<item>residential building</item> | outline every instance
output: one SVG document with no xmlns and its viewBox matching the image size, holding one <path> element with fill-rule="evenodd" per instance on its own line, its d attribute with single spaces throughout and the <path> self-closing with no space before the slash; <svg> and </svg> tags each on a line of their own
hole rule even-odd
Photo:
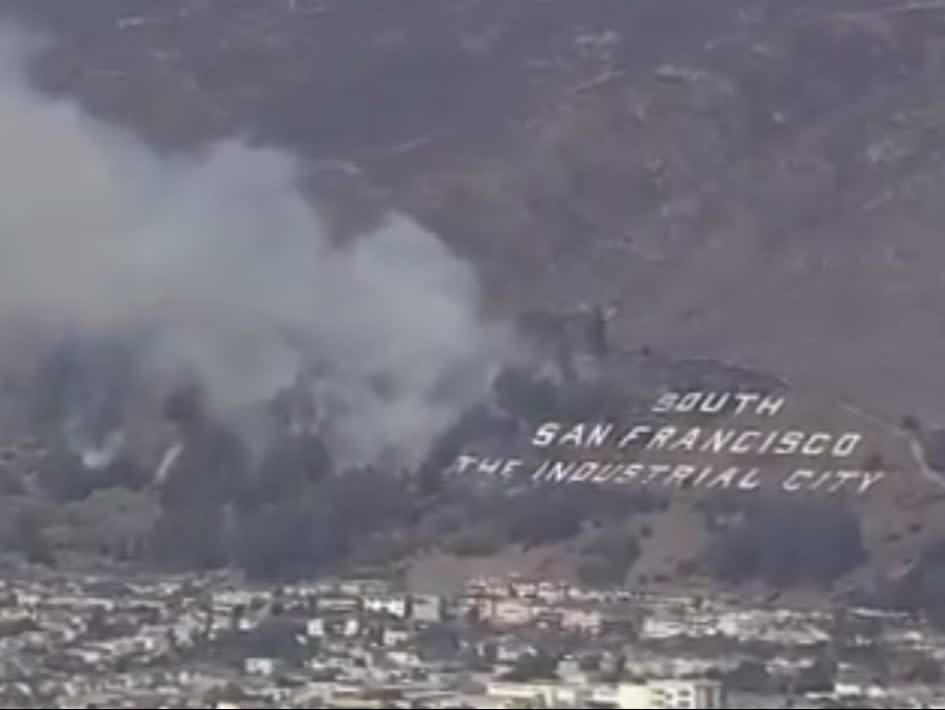
<svg viewBox="0 0 945 710">
<path fill-rule="evenodd" d="M 660 680 L 637 684 L 618 684 L 616 691 L 616 708 L 622 708 L 695 710 L 699 709 L 712 710 L 725 707 L 723 690 L 720 683 L 706 680 Z"/>
<path fill-rule="evenodd" d="M 423 623 L 434 623 L 442 621 L 443 617 L 443 603 L 440 597 L 433 595 L 413 595 L 410 600 L 410 617 L 413 621 Z"/>
</svg>

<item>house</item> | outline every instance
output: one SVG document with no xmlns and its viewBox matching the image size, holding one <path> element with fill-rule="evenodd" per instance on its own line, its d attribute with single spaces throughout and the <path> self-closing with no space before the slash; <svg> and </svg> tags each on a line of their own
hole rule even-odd
<svg viewBox="0 0 945 710">
<path fill-rule="evenodd" d="M 267 677 L 272 675 L 275 670 L 275 660 L 271 658 L 261 657 L 252 657 L 245 659 L 244 666 L 245 672 L 250 675 Z"/>
<path fill-rule="evenodd" d="M 315 618 L 307 621 L 306 628 L 306 635 L 312 638 L 322 638 L 326 636 L 326 627 L 324 618 Z"/>
<path fill-rule="evenodd" d="M 488 683 L 486 690 L 487 695 L 491 700 L 514 701 L 540 707 L 560 707 L 565 706 L 580 707 L 585 695 L 581 687 L 560 682 L 497 682 Z"/>
<path fill-rule="evenodd" d="M 535 647 L 523 641 L 512 638 L 501 640 L 495 647 L 495 660 L 500 663 L 513 663 L 519 660 L 523 656 L 536 654 Z"/>
<path fill-rule="evenodd" d="M 360 597 L 341 595 L 329 595 L 317 597 L 317 609 L 319 613 L 334 613 L 338 614 L 345 613 L 359 613 L 362 608 L 362 601 Z"/>
<path fill-rule="evenodd" d="M 364 597 L 364 607 L 365 611 L 377 614 L 391 616 L 400 619 L 408 618 L 409 606 L 407 595 L 373 595 Z"/>
<path fill-rule="evenodd" d="M 655 680 L 642 683 L 624 683 L 595 689 L 591 699 L 595 702 L 623 709 L 674 709 L 687 710 L 724 708 L 726 704 L 722 686 L 718 682 L 705 680 Z"/>
<path fill-rule="evenodd" d="M 410 617 L 413 621 L 421 623 L 437 623 L 443 620 L 443 601 L 439 596 L 431 595 L 414 595 L 410 597 Z"/>
<path fill-rule="evenodd" d="M 546 581 L 538 584 L 537 594 L 537 598 L 548 604 L 558 604 L 568 599 L 569 589 L 566 585 Z"/>
<path fill-rule="evenodd" d="M 511 584 L 512 592 L 516 597 L 527 599 L 533 599 L 537 597 L 539 589 L 538 584 L 533 582 L 518 581 Z"/>
<path fill-rule="evenodd" d="M 357 637 L 360 632 L 361 628 L 360 620 L 354 616 L 346 619 L 341 629 L 341 635 L 347 638 Z"/>
<path fill-rule="evenodd" d="M 389 648 L 403 645 L 409 643 L 412 637 L 410 630 L 403 627 L 395 626 L 388 626 L 384 628 L 382 636 L 382 644 Z"/>
<path fill-rule="evenodd" d="M 596 633 L 600 631 L 602 623 L 602 615 L 600 611 L 595 609 L 570 608 L 563 610 L 561 621 L 562 626 L 567 629 L 577 630 L 588 633 Z"/>
<path fill-rule="evenodd" d="M 556 671 L 558 676 L 566 682 L 574 684 L 583 684 L 588 682 L 589 678 L 589 674 L 581 668 L 580 662 L 572 656 L 568 656 L 559 661 Z"/>
<path fill-rule="evenodd" d="M 528 624 L 533 619 L 533 608 L 527 601 L 514 598 L 499 599 L 495 601 L 492 619 L 498 626 L 518 626 Z"/>
<path fill-rule="evenodd" d="M 647 617 L 643 622 L 640 634 L 641 638 L 645 640 L 664 640 L 683 636 L 691 631 L 685 619 L 676 619 L 656 617 Z"/>
</svg>

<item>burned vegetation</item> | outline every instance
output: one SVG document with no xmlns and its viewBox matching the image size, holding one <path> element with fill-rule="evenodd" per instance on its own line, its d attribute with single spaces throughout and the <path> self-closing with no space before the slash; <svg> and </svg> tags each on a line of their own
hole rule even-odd
<svg viewBox="0 0 945 710">
<path fill-rule="evenodd" d="M 544 420 L 575 422 L 638 411 L 632 382 L 616 387 L 625 360 L 655 361 L 653 353 L 601 351 L 601 332 L 579 328 L 535 339 L 523 328 L 527 356 L 498 370 L 482 399 L 455 416 L 414 468 L 379 459 L 370 465 L 355 465 L 338 456 L 330 435 L 338 414 L 314 378 L 301 375 L 254 410 L 249 437 L 243 419 L 221 417 L 196 379 L 175 386 L 153 407 L 169 435 L 150 461 L 134 447 L 126 425 L 143 389 L 126 370 L 131 353 L 101 362 L 78 347 L 54 349 L 19 395 L 32 402 L 30 426 L 44 433 L 45 453 L 21 480 L 26 495 L 54 505 L 52 513 L 25 512 L 10 532 L 11 548 L 37 564 L 56 564 L 60 545 L 70 537 L 57 522 L 56 505 L 87 527 L 84 534 L 72 536 L 95 554 L 175 570 L 235 567 L 257 580 L 284 580 L 316 575 L 356 564 L 386 567 L 408 561 L 416 552 L 434 549 L 461 557 L 500 555 L 509 549 L 568 549 L 578 578 L 592 586 L 621 586 L 650 545 L 662 544 L 651 523 L 669 508 L 669 500 L 646 489 L 604 487 L 592 484 L 528 485 L 481 476 L 451 476 L 451 466 L 462 452 L 478 448 L 515 453 Z M 737 584 L 758 580 L 777 588 L 830 583 L 861 564 L 866 555 L 855 513 L 808 502 L 747 504 L 742 501 L 702 504 L 708 545 L 676 572 Z M 687 378 L 696 376 L 691 364 L 682 368 Z"/>
<path fill-rule="evenodd" d="M 594 384 L 564 378 L 554 364 L 530 357 L 500 370 L 479 402 L 459 413 L 434 441 L 418 465 L 411 468 L 380 458 L 368 466 L 339 459 L 330 434 L 339 412 L 314 380 L 301 376 L 257 407 L 249 418 L 222 416 L 198 379 L 186 378 L 159 398 L 135 362 L 136 347 L 123 342 L 110 347 L 73 341 L 52 349 L 16 396 L 29 415 L 23 429 L 39 433 L 41 454 L 18 461 L 19 496 L 41 503 L 42 516 L 30 507 L 8 533 L 12 549 L 41 564 L 57 564 L 74 542 L 84 554 L 138 562 L 176 570 L 237 566 L 256 579 L 281 579 L 317 574 L 355 561 L 392 562 L 430 545 L 458 552 L 500 552 L 510 545 L 529 547 L 570 540 L 590 531 L 604 539 L 602 529 L 634 510 L 652 510 L 661 504 L 647 495 L 614 496 L 589 486 L 567 492 L 550 489 L 514 490 L 502 485 L 475 485 L 449 478 L 448 469 L 464 448 L 484 443 L 511 450 L 549 410 L 574 419 L 595 406 Z M 164 432 L 150 457 L 135 434 L 138 428 Z M 599 568 L 614 545 L 587 547 Z M 631 563 L 634 540 L 613 553 L 625 567 Z M 490 525 L 492 541 L 475 543 L 477 525 Z M 63 532 L 62 519 L 69 516 L 72 524 L 85 526 L 81 534 Z M 452 511 L 453 522 L 443 528 L 445 511 Z M 136 419 L 156 416 L 143 427 Z"/>
<path fill-rule="evenodd" d="M 703 556 L 710 574 L 729 585 L 750 581 L 761 581 L 773 588 L 782 589 L 806 585 L 829 586 L 867 561 L 868 556 L 859 519 L 855 511 L 837 504 L 810 500 L 802 501 L 772 499 L 759 502 L 706 505 L 703 510 L 713 534 Z"/>
</svg>

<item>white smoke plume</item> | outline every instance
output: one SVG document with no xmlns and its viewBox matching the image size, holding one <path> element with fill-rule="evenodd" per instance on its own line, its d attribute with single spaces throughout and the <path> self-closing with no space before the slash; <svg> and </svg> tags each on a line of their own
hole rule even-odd
<svg viewBox="0 0 945 710">
<path fill-rule="evenodd" d="M 330 371 L 326 386 L 344 413 L 335 436 L 349 459 L 364 461 L 390 451 L 413 464 L 455 413 L 483 393 L 491 361 L 506 346 L 503 333 L 479 321 L 479 285 L 471 267 L 453 255 L 436 237 L 403 215 L 391 215 L 382 226 L 342 247 L 332 245 L 312 205 L 298 190 L 299 164 L 286 154 L 229 140 L 188 158 L 162 156 L 124 131 L 85 114 L 75 102 L 52 99 L 31 88 L 26 78 L 27 61 L 34 50 L 32 39 L 7 26 L 0 34 L 0 327 L 22 326 L 122 342 L 133 336 L 143 365 L 158 373 L 197 372 L 214 406 L 223 411 L 259 402 L 293 380 L 300 364 L 292 339 L 311 343 Z M 380 397 L 366 384 L 379 378 L 391 384 Z"/>
</svg>

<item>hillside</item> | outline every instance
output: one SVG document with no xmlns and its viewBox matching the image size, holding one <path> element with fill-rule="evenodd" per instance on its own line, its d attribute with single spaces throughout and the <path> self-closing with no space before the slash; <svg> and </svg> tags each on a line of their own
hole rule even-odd
<svg viewBox="0 0 945 710">
<path fill-rule="evenodd" d="M 132 128 L 168 153 L 237 133 L 320 160 L 352 163 L 379 198 L 419 219 L 477 267 L 490 314 L 505 320 L 533 310 L 570 310 L 582 302 L 620 302 L 612 337 L 627 352 L 650 347 L 668 362 L 661 382 L 656 365 L 637 366 L 629 355 L 607 376 L 643 403 L 661 386 L 684 387 L 691 362 L 707 363 L 712 378 L 729 367 L 777 383 L 791 394 L 793 426 L 863 432 L 891 473 L 878 494 L 857 502 L 873 566 L 859 579 L 908 569 L 923 547 L 943 536 L 939 477 L 928 464 L 945 418 L 945 336 L 941 328 L 945 214 L 937 188 L 945 176 L 945 3 L 866 0 L 803 2 L 720 0 L 711 3 L 610 0 L 492 3 L 463 0 L 368 6 L 338 1 L 282 2 L 180 0 L 158 3 L 88 0 L 72 10 L 53 0 L 11 3 L 17 15 L 49 31 L 54 39 L 35 67 L 35 81 L 51 93 L 79 98 L 89 111 Z M 656 578 L 706 543 L 685 497 L 668 511 L 655 513 L 639 574 Z M 916 417 L 924 427 L 918 434 L 900 428 L 904 416 Z M 721 382 L 743 388 L 740 374 Z"/>
<path fill-rule="evenodd" d="M 651 343 L 684 355 L 738 362 L 864 403 L 872 410 L 937 419 L 940 390 L 928 376 L 943 349 L 935 333 L 937 173 L 941 10 L 935 3 L 791 3 L 725 2 L 699 9 L 655 3 L 594 2 L 578 10 L 563 3 L 528 2 L 503 10 L 472 1 L 417 6 L 409 13 L 319 4 L 291 13 L 285 4 L 176 2 L 137 16 L 130 7 L 95 1 L 83 7 L 79 23 L 51 3 L 31 3 L 23 9 L 55 29 L 58 40 L 36 72 L 48 88 L 78 96 L 94 111 L 128 123 L 154 140 L 177 146 L 239 129 L 318 158 L 350 160 L 402 205 L 476 260 L 498 305 L 569 304 L 597 297 L 622 299 L 621 326 L 629 343 Z"/>
</svg>

